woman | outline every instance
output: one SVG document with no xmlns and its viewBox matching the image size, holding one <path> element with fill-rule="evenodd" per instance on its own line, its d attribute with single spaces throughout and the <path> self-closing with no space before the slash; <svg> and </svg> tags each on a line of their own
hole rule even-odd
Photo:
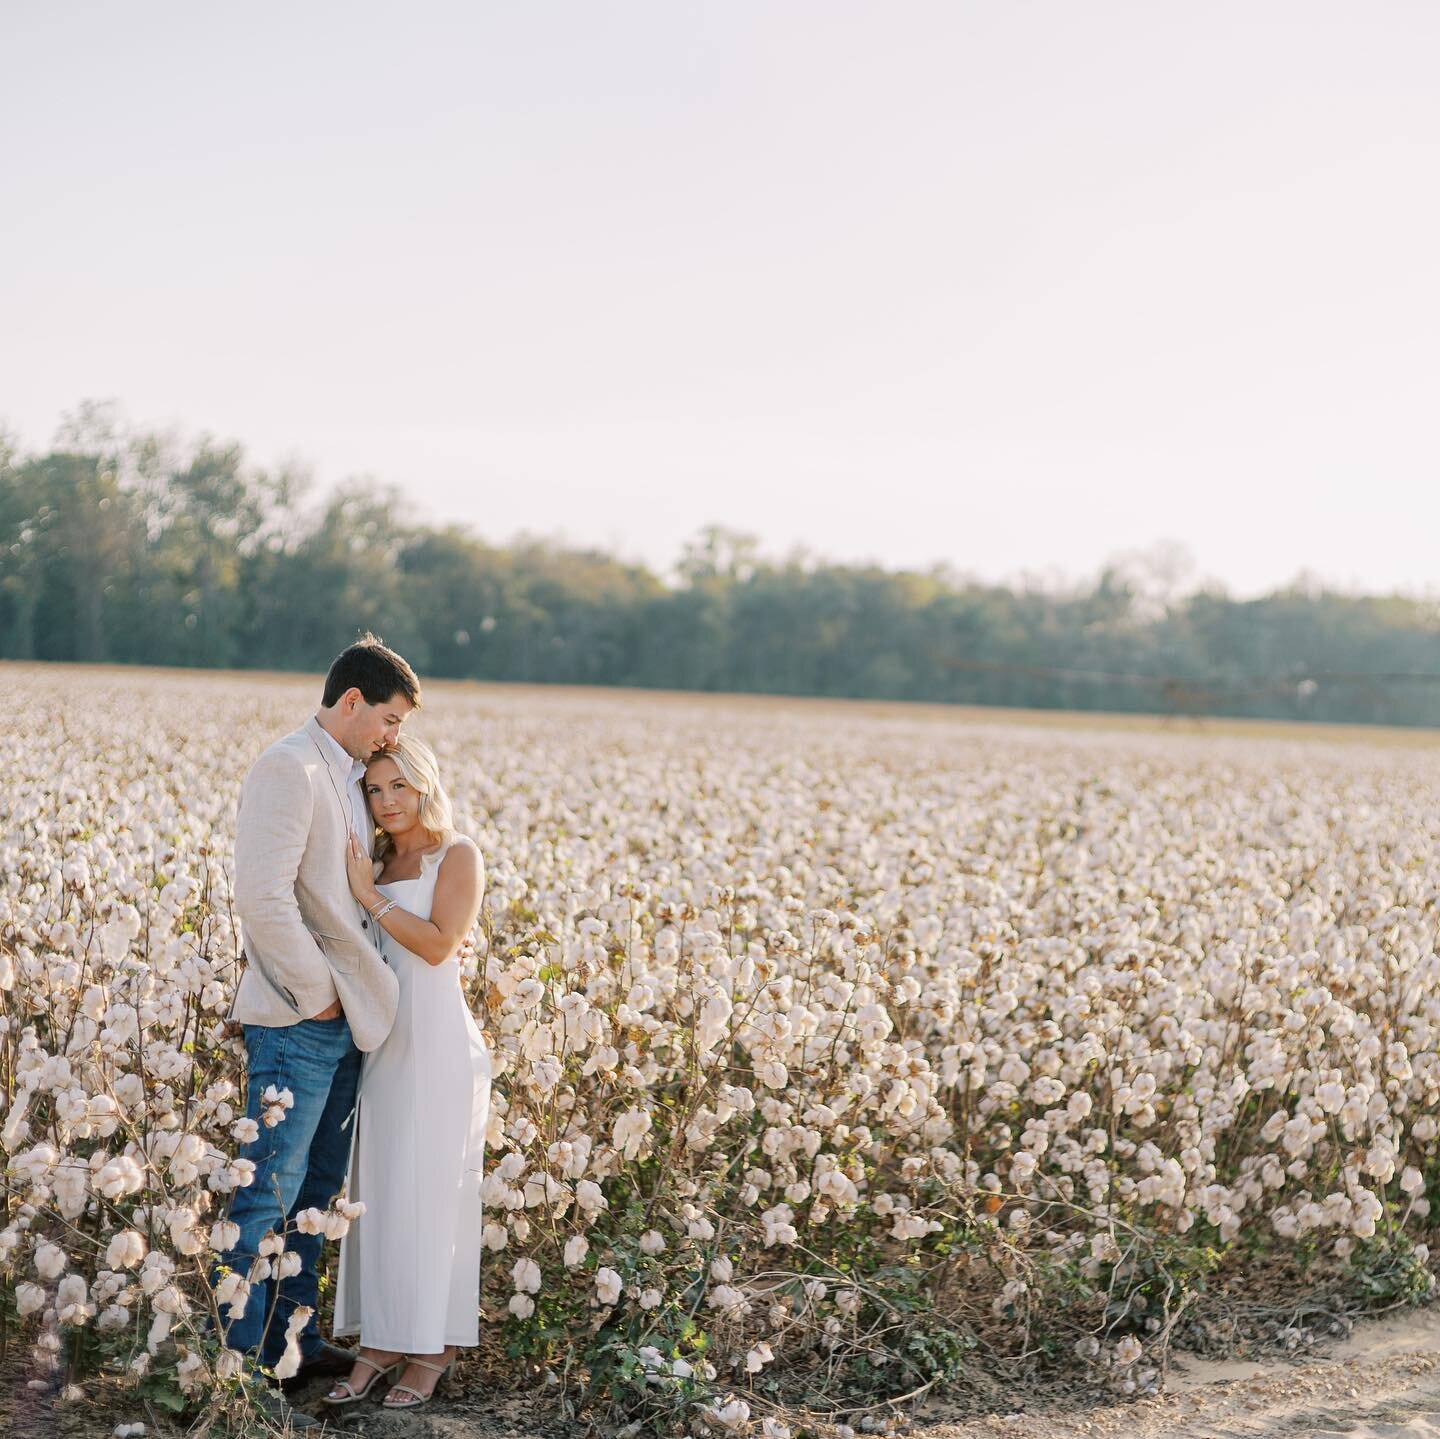
<svg viewBox="0 0 1440 1439">
<path fill-rule="evenodd" d="M 456 953 L 476 920 L 483 890 L 483 860 L 473 841 L 456 835 L 434 755 L 423 743 L 405 735 L 368 762 L 364 786 L 378 830 L 377 867 L 353 838 L 347 863 L 352 891 L 380 927 L 383 953 L 399 979 L 400 997 L 395 1022 L 386 1040 L 365 1058 L 351 1167 L 350 1196 L 367 1207 L 342 1241 L 334 1324 L 335 1335 L 360 1335 L 359 1356 L 348 1380 L 336 1384 L 323 1401 L 333 1406 L 352 1404 L 398 1375 L 384 1402 L 387 1409 L 414 1408 L 428 1401 L 452 1366 L 457 1347 L 477 1345 L 481 1217 L 480 1174 L 489 1112 L 491 1067 L 487 1048 L 463 997 Z"/>
</svg>

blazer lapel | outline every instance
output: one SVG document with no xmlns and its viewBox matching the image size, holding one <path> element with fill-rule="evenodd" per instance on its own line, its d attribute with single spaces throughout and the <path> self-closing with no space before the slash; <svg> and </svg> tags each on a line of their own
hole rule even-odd
<svg viewBox="0 0 1440 1439">
<path fill-rule="evenodd" d="M 329 789 L 334 795 L 339 808 L 342 824 L 342 832 L 346 837 L 353 833 L 352 809 L 336 776 L 332 760 L 323 737 L 315 732 L 319 727 L 313 717 L 303 726 L 321 760 Z M 380 946 L 379 926 L 371 923 L 368 918 L 362 922 L 372 947 L 378 950 Z M 358 900 L 354 900 L 357 910 L 361 907 Z"/>
<path fill-rule="evenodd" d="M 340 784 L 336 777 L 333 760 L 322 732 L 318 733 L 320 727 L 313 717 L 306 723 L 304 728 L 319 756 L 330 790 L 335 796 L 340 808 L 344 831 L 348 834 L 353 832 L 352 810 Z"/>
</svg>

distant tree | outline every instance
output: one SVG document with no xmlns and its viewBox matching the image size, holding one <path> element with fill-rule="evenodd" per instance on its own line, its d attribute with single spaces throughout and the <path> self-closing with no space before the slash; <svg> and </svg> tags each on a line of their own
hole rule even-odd
<svg viewBox="0 0 1440 1439">
<path fill-rule="evenodd" d="M 137 518 L 132 497 L 123 489 L 109 456 L 56 452 L 9 467 L 4 502 L 0 510 L 0 547 L 4 552 L 0 590 L 6 597 L 7 646 L 17 657 L 101 662 L 111 658 L 106 625 L 107 605 L 123 581 L 130 548 L 130 532 Z"/>
<path fill-rule="evenodd" d="M 679 573 L 688 584 L 693 585 L 716 581 L 733 583 L 747 581 L 756 571 L 759 542 L 755 536 L 718 525 L 705 526 L 685 545 L 677 568 Z"/>
<path fill-rule="evenodd" d="M 336 652 L 352 641 L 357 630 L 372 629 L 402 652 L 416 652 L 434 617 L 420 614 L 406 599 L 400 560 L 414 532 L 398 517 L 403 508 L 398 492 L 363 481 L 353 481 L 331 495 L 316 524 L 298 539 L 273 569 L 270 588 L 255 619 L 256 647 L 267 657 L 263 662 L 283 669 L 323 669 Z"/>
<path fill-rule="evenodd" d="M 940 566 L 923 573 L 831 563 L 804 551 L 767 559 L 753 534 L 707 525 L 686 544 L 668 585 L 643 565 L 529 536 L 499 547 L 460 527 L 415 524 L 395 490 L 351 480 L 314 506 L 303 469 L 255 467 L 236 443 L 131 429 L 112 403 L 85 402 L 64 418 L 50 451 L 30 456 L 0 430 L 0 657 L 320 670 L 362 628 L 378 631 L 430 676 L 1005 704 L 1440 725 L 1440 606 L 1433 600 L 1336 594 L 1308 575 L 1259 599 L 1235 601 L 1213 584 L 1187 590 L 1194 562 L 1173 542 L 1117 556 L 1086 585 L 1043 578 L 984 585 Z"/>
<path fill-rule="evenodd" d="M 424 629 L 420 648 L 411 659 L 424 670 L 460 678 L 478 678 L 495 671 L 507 645 L 514 639 L 515 586 L 511 556 L 491 548 L 458 526 L 450 526 L 438 531 L 416 531 L 399 554 L 398 563 L 405 603 L 414 611 Z"/>
</svg>

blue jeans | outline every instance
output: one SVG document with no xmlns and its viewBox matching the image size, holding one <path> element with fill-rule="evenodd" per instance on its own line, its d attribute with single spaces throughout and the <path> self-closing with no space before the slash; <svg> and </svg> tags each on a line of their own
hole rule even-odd
<svg viewBox="0 0 1440 1439">
<path fill-rule="evenodd" d="M 234 1191 L 228 1216 L 241 1230 L 235 1248 L 220 1256 L 212 1279 L 218 1283 L 220 1265 L 248 1272 L 266 1232 L 276 1232 L 299 1211 L 312 1207 L 326 1209 L 343 1185 L 354 1130 L 346 1124 L 354 1109 L 362 1061 L 343 1015 L 331 1020 L 306 1020 L 287 1027 L 244 1025 L 248 1079 L 247 1116 L 258 1121 L 264 1109 L 261 1096 L 268 1085 L 291 1090 L 294 1102 L 283 1121 L 272 1128 L 261 1126 L 258 1138 L 239 1152 L 256 1165 L 252 1184 Z M 301 1256 L 300 1271 L 277 1285 L 273 1278 L 253 1288 L 244 1316 L 230 1322 L 228 1307 L 220 1313 L 224 1342 L 272 1367 L 283 1354 L 286 1323 L 296 1306 L 309 1306 L 317 1310 L 299 1337 L 302 1355 L 314 1354 L 323 1343 L 318 1324 L 318 1267 L 324 1236 L 287 1234 L 286 1249 Z"/>
</svg>

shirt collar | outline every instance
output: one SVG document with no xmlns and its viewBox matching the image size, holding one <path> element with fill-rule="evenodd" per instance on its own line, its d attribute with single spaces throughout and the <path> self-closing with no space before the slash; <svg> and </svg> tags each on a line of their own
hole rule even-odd
<svg viewBox="0 0 1440 1439">
<path fill-rule="evenodd" d="M 351 757 L 327 730 L 315 720 L 314 727 L 326 749 L 327 757 L 332 767 L 347 785 L 352 784 L 360 779 L 365 770 L 365 762 Z"/>
</svg>

